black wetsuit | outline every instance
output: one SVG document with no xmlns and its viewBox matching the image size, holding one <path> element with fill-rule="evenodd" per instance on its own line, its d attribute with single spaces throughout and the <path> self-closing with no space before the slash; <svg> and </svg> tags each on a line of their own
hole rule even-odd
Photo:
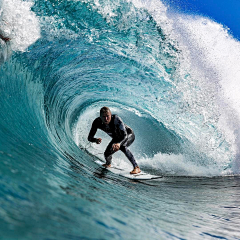
<svg viewBox="0 0 240 240">
<path fill-rule="evenodd" d="M 105 132 L 111 137 L 112 137 L 112 140 L 108 145 L 104 153 L 104 156 L 106 160 L 107 165 L 111 164 L 112 156 L 112 154 L 116 151 L 113 151 L 112 146 L 113 144 L 118 143 L 120 144 L 120 149 L 126 156 L 132 164 L 134 168 L 138 166 L 134 158 L 134 157 L 128 148 L 133 142 L 135 140 L 135 136 L 133 131 L 131 128 L 124 124 L 120 117 L 116 115 L 112 115 L 110 123 L 108 125 L 103 123 L 100 117 L 96 118 L 93 123 L 88 137 L 88 141 L 92 142 L 96 142 L 97 138 L 93 138 L 96 133 L 98 128 Z"/>
</svg>

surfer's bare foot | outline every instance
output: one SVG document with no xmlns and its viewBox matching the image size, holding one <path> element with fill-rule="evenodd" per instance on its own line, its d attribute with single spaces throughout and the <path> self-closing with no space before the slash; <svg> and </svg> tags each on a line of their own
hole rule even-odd
<svg viewBox="0 0 240 240">
<path fill-rule="evenodd" d="M 131 174 L 137 174 L 141 172 L 140 168 L 138 166 L 134 168 L 130 173 Z"/>
<path fill-rule="evenodd" d="M 110 168 L 111 166 L 111 164 L 107 165 L 109 164 L 103 164 L 102 166 L 106 168 Z"/>
</svg>

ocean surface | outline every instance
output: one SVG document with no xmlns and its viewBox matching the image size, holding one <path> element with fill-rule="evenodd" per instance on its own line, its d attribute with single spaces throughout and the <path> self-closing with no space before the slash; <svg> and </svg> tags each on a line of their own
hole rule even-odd
<svg viewBox="0 0 240 240">
<path fill-rule="evenodd" d="M 170 4 L 156 0 L 55 0 L 40 1 L 0 0 L 0 34 L 11 39 L 8 43 L 0 40 L 0 239 L 59 239 L 240 239 L 240 68 L 240 43 L 225 26 L 203 15 L 193 15 L 172 9 Z M 103 152 L 110 139 L 102 132 L 98 131 L 96 136 L 103 138 L 102 145 L 91 144 L 86 140 L 92 123 L 102 106 L 109 106 L 114 114 L 118 114 L 135 132 L 136 140 L 130 148 L 142 170 L 151 174 L 162 175 L 161 179 L 146 181 L 133 181 L 104 170 L 95 163 L 96 158 L 103 159 Z M 116 153 L 112 164 L 131 170 L 131 165 L 122 153 Z"/>
</svg>

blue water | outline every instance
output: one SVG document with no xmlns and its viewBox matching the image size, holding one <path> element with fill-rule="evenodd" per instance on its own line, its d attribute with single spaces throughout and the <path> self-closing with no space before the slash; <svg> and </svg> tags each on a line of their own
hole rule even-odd
<svg viewBox="0 0 240 240">
<path fill-rule="evenodd" d="M 0 5 L 0 32 L 12 40 L 7 43 L 0 40 L 0 229 L 0 239 L 215 239 L 240 239 L 240 223 L 239 133 L 240 102 L 239 95 L 239 75 L 240 45 L 221 24 L 205 17 L 177 13 L 159 1 L 96 1 L 46 1 L 24 2 L 17 0 L 1 0 Z M 162 179 L 147 181 L 133 181 L 101 169 L 94 161 L 93 154 L 102 159 L 104 150 L 110 139 L 101 132 L 96 134 L 104 139 L 101 145 L 88 144 L 87 137 L 93 119 L 99 115 L 99 110 L 104 104 L 108 106 L 135 130 L 136 140 L 131 148 L 142 170 L 157 175 L 164 175 Z M 113 158 L 113 165 L 132 169 L 125 157 L 119 153 Z"/>
</svg>

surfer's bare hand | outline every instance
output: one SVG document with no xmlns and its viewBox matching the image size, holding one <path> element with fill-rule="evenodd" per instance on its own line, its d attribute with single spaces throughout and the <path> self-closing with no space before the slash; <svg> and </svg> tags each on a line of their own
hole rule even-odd
<svg viewBox="0 0 240 240">
<path fill-rule="evenodd" d="M 120 144 L 118 143 L 114 144 L 113 143 L 112 149 L 113 147 L 113 151 L 118 151 L 120 148 Z"/>
<path fill-rule="evenodd" d="M 99 144 L 103 141 L 101 140 L 103 139 L 99 138 L 97 140 L 96 138 L 96 143 Z"/>
</svg>

